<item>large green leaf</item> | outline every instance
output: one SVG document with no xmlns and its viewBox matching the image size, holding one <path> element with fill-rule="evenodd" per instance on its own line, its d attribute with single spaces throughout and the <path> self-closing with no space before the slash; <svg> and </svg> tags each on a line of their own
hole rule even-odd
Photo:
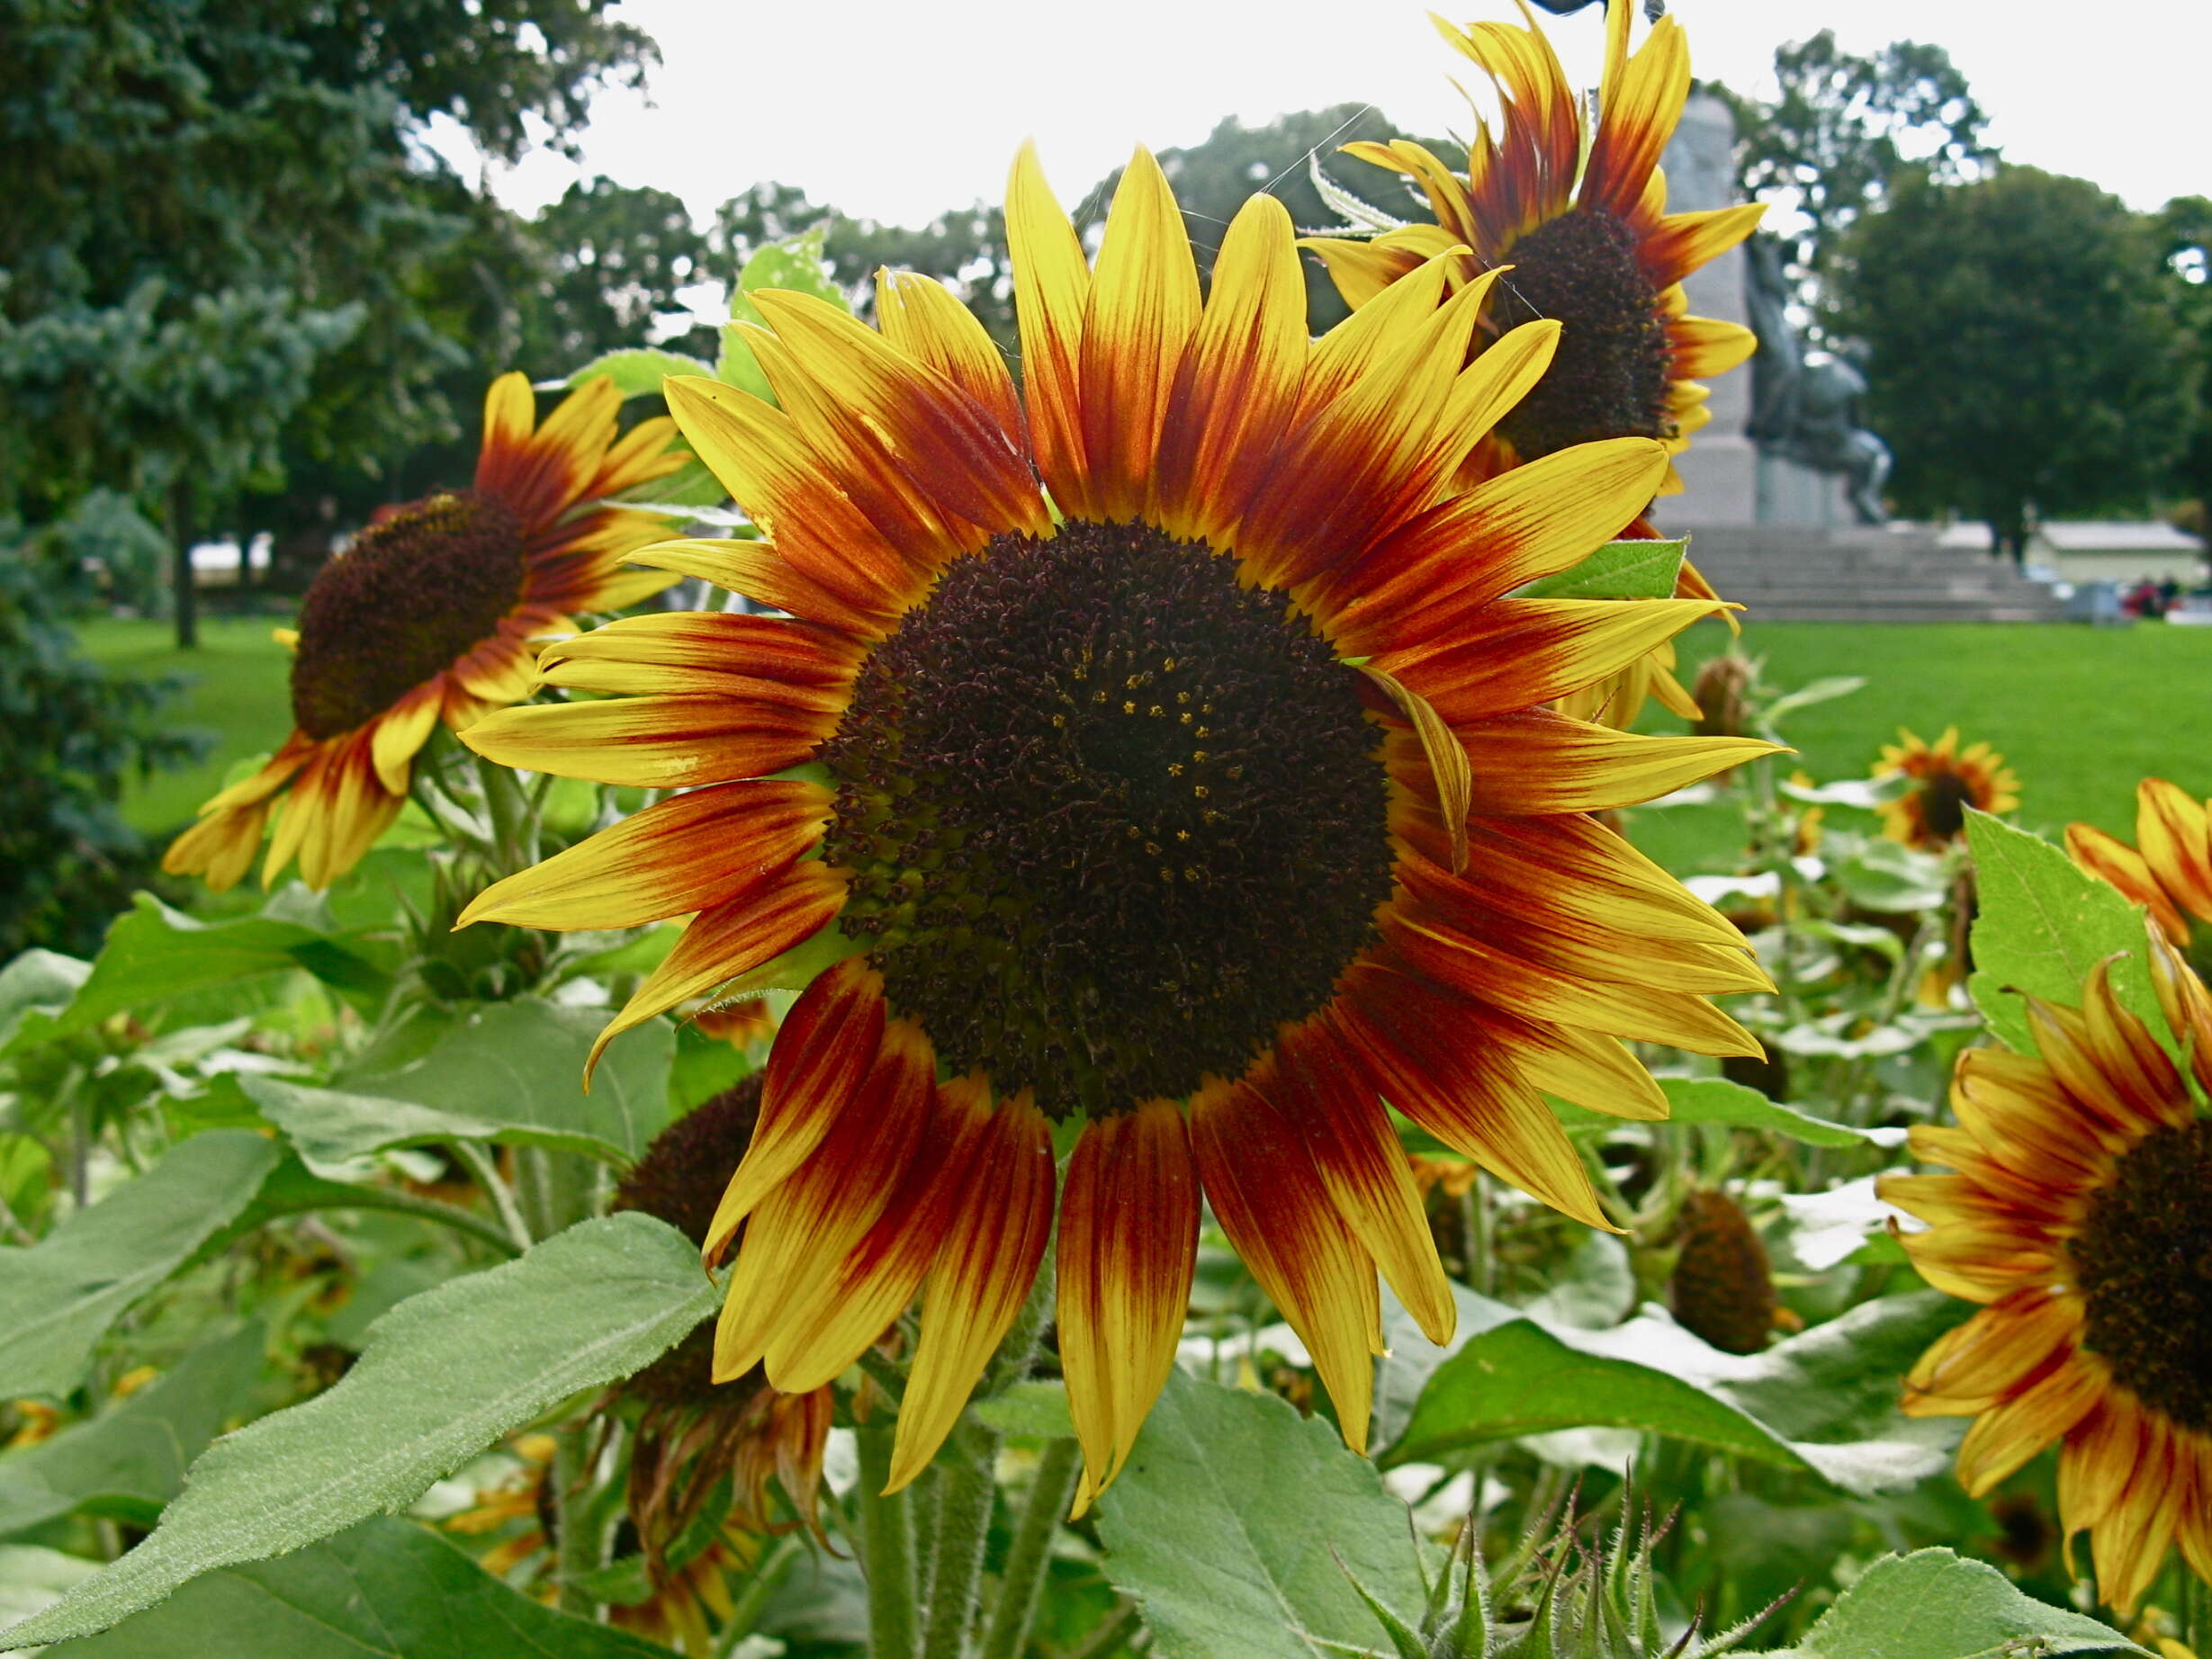
<svg viewBox="0 0 2212 1659">
<path fill-rule="evenodd" d="M 1122 1474 L 1098 1505 L 1108 1575 L 1116 1587 L 1139 1600 L 1157 1652 L 1170 1659 L 1311 1659 L 1313 1637 L 1370 1648 L 1376 1632 L 1373 1619 L 1346 1574 L 1395 1606 L 1421 1605 L 1425 1595 L 1403 1504 L 1387 1493 L 1372 1463 L 1348 1451 L 1330 1423 L 1300 1416 L 1278 1397 L 1195 1381 L 1176 1373 L 1155 1405 Z"/>
<path fill-rule="evenodd" d="M 264 1418 L 220 1441 L 192 1466 L 188 1484 L 148 1539 L 76 1588 L 54 1608 L 0 1637 L 23 1646 L 98 1633 L 204 1574 L 299 1550 L 374 1514 L 400 1508 L 484 1448 L 572 1395 L 628 1376 L 677 1342 L 714 1310 L 721 1292 L 700 1273 L 696 1245 L 672 1228 L 639 1212 L 627 1212 L 578 1224 L 511 1262 L 442 1286 L 406 1302 L 373 1325 L 361 1359 L 335 1387 L 310 1401 Z"/>
<path fill-rule="evenodd" d="M 1765 1659 L 2030 1659 L 2097 1654 L 2144 1655 L 2146 1651 L 2093 1619 L 2034 1600 L 1987 1564 L 1962 1559 L 1947 1548 L 1931 1548 L 1875 1561 L 1816 1622 L 1799 1645 Z"/>
<path fill-rule="evenodd" d="M 52 1438 L 0 1458 L 0 1538 L 11 1537 L 80 1509 L 148 1528 L 181 1489 L 186 1467 L 249 1397 L 261 1366 L 264 1338 L 259 1325 L 247 1325 L 199 1345 L 168 1372 L 104 1414 L 65 1430 Z"/>
<path fill-rule="evenodd" d="M 654 1021 L 624 1035 L 610 1047 L 587 1096 L 580 1086 L 584 1062 L 606 1013 L 527 1000 L 489 1006 L 439 1031 L 425 1051 L 382 1069 L 348 1071 L 325 1090 L 261 1074 L 241 1079 L 243 1088 L 269 1118 L 283 1128 L 310 1169 L 330 1174 L 365 1154 L 400 1145 L 460 1140 L 526 1143 L 633 1162 L 669 1120 L 669 1073 L 674 1053 L 674 1036 L 666 1022 Z"/>
<path fill-rule="evenodd" d="M 89 976 L 57 1024 L 58 1032 L 80 1029 L 122 1010 L 136 1011 L 193 992 L 219 989 L 280 971 L 304 969 L 335 989 L 365 997 L 379 997 L 389 985 L 389 975 L 353 941 L 317 925 L 316 907 L 288 890 L 273 901 L 261 915 L 209 923 L 167 907 L 148 892 L 137 894 L 133 910 L 114 921 Z"/>
<path fill-rule="evenodd" d="M 566 383 L 572 388 L 601 375 L 612 380 L 623 399 L 660 392 L 662 379 L 673 375 L 703 375 L 711 373 L 711 365 L 699 359 L 682 354 L 654 348 L 627 348 L 607 353 L 571 372 Z"/>
<path fill-rule="evenodd" d="M 1795 1107 L 1777 1103 L 1754 1090 L 1724 1079 L 1669 1077 L 1659 1080 L 1669 1102 L 1671 1122 L 1720 1125 L 1767 1131 L 1804 1143 L 1827 1146 L 1858 1146 L 1876 1140 L 1865 1131 L 1811 1116 Z M 1551 1102 L 1563 1125 L 1572 1133 L 1617 1129 L 1623 1120 L 1555 1099 Z"/>
<path fill-rule="evenodd" d="M 283 1154 L 274 1141 L 246 1130 L 224 1130 L 200 1134 L 179 1143 L 148 1171 L 64 1222 L 33 1247 L 0 1249 L 0 1395 L 63 1395 L 78 1385 L 103 1333 L 132 1304 L 168 1277 L 246 1210 Z"/>
<path fill-rule="evenodd" d="M 1753 1357 L 1724 1354 L 1666 1320 L 1648 1315 L 1606 1332 L 1544 1324 L 1494 1303 L 1462 1303 L 1462 1328 L 1475 1328 L 1423 1384 L 1407 1423 L 1385 1461 L 1417 1462 L 1487 1441 L 1587 1426 L 1629 1429 L 1690 1441 L 1765 1462 L 1811 1470 L 1843 1490 L 1861 1494 L 1905 1486 L 1941 1468 L 1957 1429 L 1942 1420 L 1904 1418 L 1897 1409 L 1898 1378 L 1923 1349 L 1973 1309 L 1953 1299 L 1932 1292 L 1879 1299 Z"/>
<path fill-rule="evenodd" d="M 499 1582 L 447 1540 L 418 1525 L 379 1518 L 279 1560 L 219 1570 L 190 1583 L 162 1606 L 141 1612 L 107 1632 L 47 1648 L 50 1659 L 253 1659 L 279 1654 L 285 1659 L 669 1659 L 669 1650 L 639 1637 L 553 1611 Z"/>
<path fill-rule="evenodd" d="M 91 973 L 91 963 L 40 948 L 22 953 L 0 970 L 0 1053 L 13 1047 L 19 1035 L 31 1038 L 30 1026 L 44 1032 L 71 1002 Z"/>
<path fill-rule="evenodd" d="M 1687 543 L 1686 540 L 1632 539 L 1609 543 L 1573 568 L 1531 582 L 1516 591 L 1516 596 L 1595 599 L 1645 599 L 1671 597 Z"/>
<path fill-rule="evenodd" d="M 1966 832 L 1974 861 L 1979 909 L 1971 933 L 1975 968 L 1968 988 L 1993 1031 L 2018 1053 L 2036 1053 L 2019 991 L 2069 1007 L 2080 1006 L 2082 982 L 2096 964 L 2117 955 L 2109 980 L 2118 1000 L 2161 1035 L 2166 1028 L 2149 975 L 2145 917 L 2114 888 L 2077 867 L 2062 848 L 1969 808 Z"/>
</svg>

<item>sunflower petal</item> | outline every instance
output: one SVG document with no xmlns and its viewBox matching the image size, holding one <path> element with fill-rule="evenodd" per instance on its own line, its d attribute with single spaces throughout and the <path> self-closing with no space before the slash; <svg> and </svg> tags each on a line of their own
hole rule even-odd
<svg viewBox="0 0 2212 1659">
<path fill-rule="evenodd" d="M 1779 749 L 1778 746 L 1753 739 L 1640 736 L 1569 720 L 1540 709 L 1481 720 L 1455 727 L 1472 764 L 1474 812 L 1514 816 L 1596 812 L 1640 803 Z"/>
<path fill-rule="evenodd" d="M 924 274 L 885 269 L 877 272 L 876 318 L 886 341 L 956 383 L 989 416 L 1007 442 L 1021 450 L 1026 440 L 1026 426 L 1003 352 L 974 314 L 940 282 Z"/>
<path fill-rule="evenodd" d="M 715 695 L 665 695 L 500 709 L 462 732 L 463 744 L 503 766 L 614 785 L 647 788 L 673 788 L 767 776 L 802 763 L 836 724 L 837 699 L 812 709 L 759 700 L 742 702 Z"/>
<path fill-rule="evenodd" d="M 1009 179 L 1005 214 L 1023 366 L 1023 392 L 1032 449 L 1039 472 L 1062 512 L 1087 517 L 1093 513 L 1083 416 L 1082 343 L 1092 276 L 1075 232 L 1044 178 L 1033 143 L 1023 144 Z"/>
</svg>

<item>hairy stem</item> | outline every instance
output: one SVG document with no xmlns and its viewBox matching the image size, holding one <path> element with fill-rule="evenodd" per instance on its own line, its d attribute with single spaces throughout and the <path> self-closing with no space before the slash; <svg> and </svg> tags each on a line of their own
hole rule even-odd
<svg viewBox="0 0 2212 1659">
<path fill-rule="evenodd" d="M 982 1659 L 1019 1659 L 1036 1612 L 1051 1556 L 1051 1545 L 1061 1518 L 1071 1502 L 1082 1459 L 1079 1445 L 1071 1436 L 1049 1442 L 1040 1461 L 1035 1484 L 1012 1542 L 982 1650 Z"/>
<path fill-rule="evenodd" d="M 994 1469 L 1000 1438 L 993 1431 L 967 1421 L 955 1432 L 954 1455 L 940 1466 L 941 1490 L 928 1617 L 922 1652 L 925 1659 L 963 1659 L 975 1615 L 983 1560 L 995 1493 Z"/>
<path fill-rule="evenodd" d="M 915 1659 L 918 1653 L 918 1609 L 912 1508 L 905 1491 L 885 1496 L 882 1489 L 888 1482 L 895 1423 L 880 1412 L 856 1428 L 860 1476 L 854 1496 L 860 1520 L 860 1546 L 868 1588 L 869 1619 L 869 1659 Z"/>
</svg>

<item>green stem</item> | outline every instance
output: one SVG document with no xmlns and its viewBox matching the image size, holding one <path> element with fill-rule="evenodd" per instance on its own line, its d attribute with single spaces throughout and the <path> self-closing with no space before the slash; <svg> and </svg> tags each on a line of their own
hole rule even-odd
<svg viewBox="0 0 2212 1659">
<path fill-rule="evenodd" d="M 518 1253 L 529 1250 L 533 1237 L 508 1184 L 499 1176 L 494 1162 L 481 1146 L 469 1141 L 452 1142 L 452 1150 L 491 1201 L 514 1250 Z"/>
<path fill-rule="evenodd" d="M 559 1610 L 589 1619 L 596 1616 L 596 1601 L 580 1585 L 583 1579 L 602 1565 L 602 1540 L 589 1525 L 589 1438 L 593 1432 L 589 1423 L 580 1422 L 556 1430 L 554 1457 L 550 1473 L 556 1508 L 556 1576 Z"/>
<path fill-rule="evenodd" d="M 2184 1644 L 2201 1659 L 2212 1655 L 2212 1584 L 2184 1567 L 2182 1571 L 2182 1604 L 2181 1624 Z"/>
<path fill-rule="evenodd" d="M 769 1601 L 796 1564 L 805 1546 L 796 1536 L 786 1536 L 773 1544 L 733 1601 L 732 1610 L 716 1642 L 715 1652 L 719 1659 L 727 1659 L 755 1628 Z"/>
<path fill-rule="evenodd" d="M 1140 1620 L 1140 1607 L 1134 1600 L 1123 1599 L 1092 1631 L 1075 1646 L 1066 1650 L 1067 1659 L 1104 1659 L 1122 1646 Z"/>
<path fill-rule="evenodd" d="M 496 855 L 503 873 L 513 873 L 536 861 L 536 821 L 530 802 L 515 773 L 482 757 L 477 758 L 477 770 L 491 826 Z"/>
<path fill-rule="evenodd" d="M 970 1422 L 956 1431 L 956 1457 L 944 1461 L 940 1470 L 941 1491 L 923 1651 L 924 1659 L 963 1659 L 975 1614 L 984 1556 L 995 1494 L 994 1468 L 1000 1439 L 996 1433 Z"/>
<path fill-rule="evenodd" d="M 1496 1287 L 1493 1211 L 1487 1172 L 1478 1169 L 1465 1199 L 1465 1219 L 1469 1233 L 1470 1272 L 1470 1287 L 1484 1296 L 1494 1296 Z"/>
<path fill-rule="evenodd" d="M 1071 1501 L 1082 1462 L 1080 1448 L 1072 1437 L 1050 1441 L 1040 1461 L 1035 1484 L 1011 1547 L 982 1651 L 982 1659 L 1017 1659 L 1022 1650 L 1040 1598 L 1057 1527 Z"/>
<path fill-rule="evenodd" d="M 881 1489 L 888 1483 L 895 1422 L 881 1411 L 856 1429 L 860 1477 L 854 1495 L 861 1523 L 859 1542 L 868 1589 L 869 1619 L 869 1659 L 917 1659 L 917 1597 L 913 1518 L 909 1497 L 904 1491 L 886 1495 Z"/>
</svg>

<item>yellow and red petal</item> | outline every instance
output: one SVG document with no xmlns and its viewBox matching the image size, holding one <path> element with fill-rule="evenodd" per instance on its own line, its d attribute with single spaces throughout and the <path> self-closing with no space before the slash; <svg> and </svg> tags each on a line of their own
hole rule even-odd
<svg viewBox="0 0 2212 1659">
<path fill-rule="evenodd" d="M 1670 372 L 1679 380 L 1700 380 L 1731 370 L 1749 359 L 1758 347 L 1758 336 L 1748 327 L 1722 320 L 1686 316 L 1674 318 L 1668 329 L 1671 348 Z"/>
<path fill-rule="evenodd" d="M 1689 92 L 1691 74 L 1686 37 L 1677 18 L 1662 16 L 1632 56 L 1627 49 L 1632 7 L 1608 7 L 1606 62 L 1599 94 L 1600 113 L 1577 201 L 1581 210 L 1609 212 L 1625 220 L 1633 220 L 1651 175 L 1678 122 Z"/>
<path fill-rule="evenodd" d="M 1173 1103 L 1155 1099 L 1130 1110 L 1094 1119 L 1085 1127 L 1068 1162 L 1063 1194 L 1057 1260 L 1057 1321 L 1070 1412 L 1086 1461 L 1074 1511 L 1079 1515 L 1119 1472 L 1173 1364 L 1193 1277 L 1200 1209 L 1200 1186 L 1184 1118 Z"/>
<path fill-rule="evenodd" d="M 1024 404 L 1033 455 L 1042 478 L 1062 513 L 1083 517 L 1092 512 L 1083 412 L 1082 343 L 1092 275 L 1075 231 L 1046 182 L 1033 144 L 1024 143 L 1009 177 L 1005 211 L 1007 238 L 1013 272 L 1017 319 L 1022 356 Z"/>
<path fill-rule="evenodd" d="M 680 788 L 715 782 L 763 776 L 800 764 L 834 728 L 840 706 L 803 708 L 757 699 L 739 700 L 715 695 L 685 694 L 506 708 L 490 714 L 461 734 L 468 747 L 503 766 L 614 785 L 649 788 Z"/>
<path fill-rule="evenodd" d="M 815 845 L 833 806 L 830 793 L 812 782 L 758 779 L 708 786 L 656 803 L 526 870 L 503 879 L 478 894 L 462 912 L 456 926 L 491 921 L 558 930 L 633 928 L 720 905 L 771 871 L 783 869 Z"/>
<path fill-rule="evenodd" d="M 1596 812 L 1640 803 L 1780 749 L 1776 746 L 1753 738 L 1643 737 L 1574 721 L 1537 709 L 1468 722 L 1455 727 L 1473 766 L 1475 813 L 1518 816 Z"/>
<path fill-rule="evenodd" d="M 1427 699 L 1448 723 L 1459 726 L 1555 699 L 1596 683 L 1633 665 L 1691 624 L 1724 608 L 1704 599 L 1632 602 L 1554 598 L 1502 598 L 1474 611 L 1448 640 L 1431 639 L 1416 646 L 1377 653 L 1374 667 L 1398 675 Z"/>
<path fill-rule="evenodd" d="M 804 573 L 767 540 L 692 539 L 663 542 L 627 555 L 631 562 L 702 579 L 811 622 L 830 625 L 862 639 L 879 639 L 886 633 L 899 613 L 886 604 L 881 609 L 848 600 Z"/>
<path fill-rule="evenodd" d="M 1987 1408 L 2043 1371 L 2055 1357 L 2069 1357 L 2083 1317 L 2080 1297 L 2033 1287 L 2015 1292 L 1985 1307 L 1930 1346 L 1907 1376 L 1907 1410 L 1916 1414 L 1971 1414 Z"/>
<path fill-rule="evenodd" d="M 2068 1433 L 2109 1389 L 2100 1367 L 2079 1355 L 1980 1416 L 1970 1428 L 1957 1455 L 1957 1475 L 1971 1495 L 1979 1497 L 2013 1473 L 2045 1447 Z"/>
<path fill-rule="evenodd" d="M 886 270 L 877 272 L 876 317 L 885 338 L 901 352 L 927 365 L 959 387 L 994 421 L 1003 438 L 1019 452 L 1026 453 L 1026 427 L 1018 396 L 1001 349 L 971 311 L 940 282 L 922 274 Z"/>
<path fill-rule="evenodd" d="M 2165 779 L 2152 777 L 2138 785 L 2137 840 L 2144 861 L 2175 905 L 2195 916 L 2212 920 L 2212 819 L 2204 804 Z"/>
<path fill-rule="evenodd" d="M 720 1260 L 740 1224 L 767 1195 L 794 1172 L 815 1149 L 877 1061 L 887 1017 L 881 977 L 863 957 L 848 957 L 823 971 L 797 1000 L 778 1028 L 766 1066 L 758 1122 L 751 1142 L 715 1211 L 701 1251 L 709 1268 Z"/>
<path fill-rule="evenodd" d="M 1340 1430 L 1353 1451 L 1365 1452 L 1374 1376 L 1368 1341 L 1376 1265 L 1351 1232 L 1332 1201 L 1299 1132 L 1251 1087 L 1216 1081 L 1197 1091 L 1191 1102 L 1190 1137 L 1196 1167 L 1211 1211 L 1262 1288 L 1303 1341 L 1336 1409 Z"/>
<path fill-rule="evenodd" d="M 1656 288 L 1668 288 L 1746 239 L 1759 224 L 1765 211 L 1764 203 L 1749 203 L 1713 210 L 1667 216 L 1640 238 L 1639 263 Z"/>
<path fill-rule="evenodd" d="M 266 801 L 206 813 L 172 842 L 162 858 L 162 870 L 170 874 L 200 874 L 211 892 L 223 892 L 232 886 L 250 869 L 260 847 L 270 807 Z"/>
<path fill-rule="evenodd" d="M 958 1419 L 983 1371 L 1024 1305 L 1053 1230 L 1055 1174 L 1050 1127 L 1025 1094 L 992 1111 L 923 1287 L 920 1336 L 900 1407 L 887 1490 L 897 1491 L 922 1471 Z"/>
</svg>

